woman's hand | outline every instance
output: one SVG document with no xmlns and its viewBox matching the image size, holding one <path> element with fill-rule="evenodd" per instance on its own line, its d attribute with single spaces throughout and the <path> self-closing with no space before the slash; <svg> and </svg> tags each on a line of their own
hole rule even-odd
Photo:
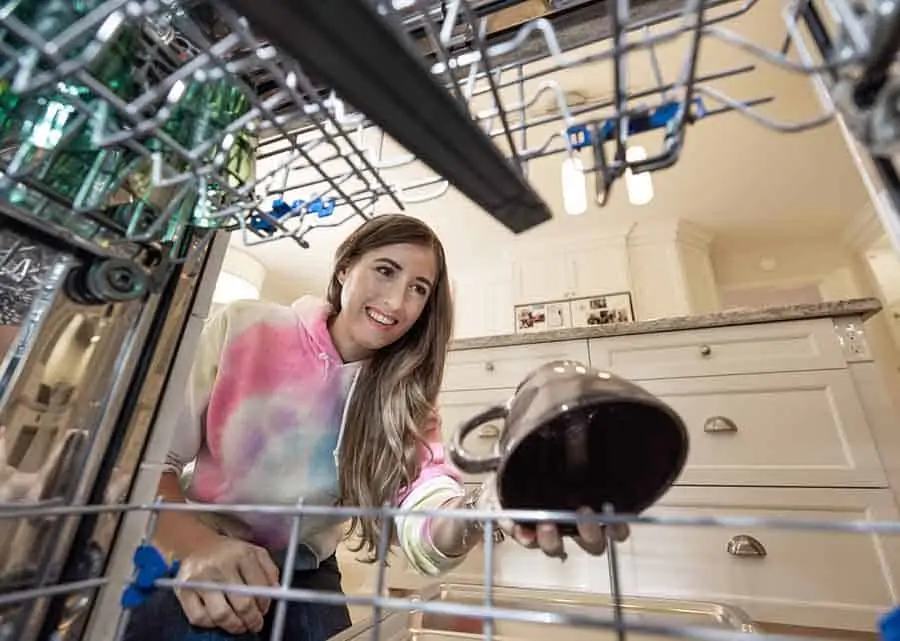
<svg viewBox="0 0 900 641">
<path fill-rule="evenodd" d="M 563 559 L 567 557 L 564 540 L 554 523 L 537 523 L 535 528 L 525 528 L 507 519 L 499 519 L 498 524 L 505 534 L 527 548 L 539 548 L 548 556 Z M 581 549 L 592 555 L 602 555 L 607 549 L 607 526 L 596 523 L 579 522 L 577 525 L 578 535 L 572 538 Z M 501 509 L 496 490 L 495 476 L 492 476 L 484 482 L 478 507 L 494 510 Z M 624 542 L 631 532 L 627 524 L 617 524 L 610 527 L 609 535 L 615 542 Z M 581 508 L 577 513 L 590 516 L 594 512 L 588 508 Z"/>
<path fill-rule="evenodd" d="M 217 535 L 210 543 L 198 548 L 183 559 L 177 576 L 178 580 L 225 583 L 252 586 L 279 586 L 279 571 L 265 549 L 238 539 Z M 217 591 L 200 591 L 184 588 L 176 588 L 175 593 L 189 622 L 195 626 L 207 628 L 220 628 L 232 634 L 256 633 L 262 630 L 265 615 L 270 607 L 270 599 Z"/>
<path fill-rule="evenodd" d="M 536 528 L 529 529 L 508 521 L 501 521 L 500 525 L 508 535 L 526 548 L 539 548 L 548 556 L 565 560 L 567 555 L 563 538 L 559 533 L 557 526 L 553 523 L 538 523 Z M 617 542 L 624 542 L 628 537 L 630 532 L 627 524 L 618 524 L 610 526 L 594 523 L 586 523 L 581 522 L 577 523 L 578 535 L 572 538 L 578 546 L 591 555 L 601 555 L 606 551 L 607 543 L 607 527 L 609 527 L 610 538 Z M 578 514 L 589 515 L 594 513 L 588 508 L 579 509 Z"/>
</svg>

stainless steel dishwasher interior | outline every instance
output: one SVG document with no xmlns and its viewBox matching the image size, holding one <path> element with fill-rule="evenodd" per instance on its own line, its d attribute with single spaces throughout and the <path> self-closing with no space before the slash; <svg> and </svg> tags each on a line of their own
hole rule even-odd
<svg viewBox="0 0 900 641">
<path fill-rule="evenodd" d="M 666 628 L 670 631 L 680 628 L 707 629 L 748 633 L 759 632 L 745 613 L 737 608 L 713 603 L 664 599 L 624 597 L 622 601 L 623 622 L 629 629 L 626 637 L 632 641 L 659 638 L 658 634 L 639 632 L 638 628 Z M 484 639 L 484 623 L 479 617 L 409 608 L 405 609 L 384 610 L 378 626 L 381 639 L 388 641 L 462 639 Z M 588 614 L 594 619 L 615 620 L 612 599 L 606 595 L 559 590 L 503 587 L 493 586 L 492 591 L 492 608 L 530 613 L 538 612 L 574 616 Z M 527 621 L 496 620 L 494 624 L 494 639 L 538 641 L 551 637 L 556 641 L 602 641 L 617 639 L 617 631 L 611 627 L 606 629 L 557 622 L 544 624 Z M 475 583 L 438 583 L 421 590 L 391 590 L 390 596 L 402 599 L 459 606 L 485 606 L 485 585 Z M 350 629 L 334 637 L 332 641 L 351 641 L 371 638 L 375 627 L 374 616 L 353 625 Z"/>
</svg>

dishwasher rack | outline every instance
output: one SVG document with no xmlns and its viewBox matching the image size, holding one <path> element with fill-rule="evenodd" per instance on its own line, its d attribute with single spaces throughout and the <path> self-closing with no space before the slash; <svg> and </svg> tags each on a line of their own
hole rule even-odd
<svg viewBox="0 0 900 641">
<path fill-rule="evenodd" d="M 571 35 L 554 27 L 555 13 L 497 33 L 488 33 L 490 15 L 480 15 L 477 6 L 518 3 L 441 2 L 438 11 L 422 11 L 422 2 L 279 3 L 94 0 L 65 18 L 74 24 L 54 25 L 52 14 L 34 29 L 20 19 L 31 4 L 16 0 L 3 19 L 4 94 L 23 123 L 40 118 L 15 152 L 3 153 L 5 211 L 25 221 L 37 215 L 42 227 L 101 256 L 117 256 L 143 266 L 146 273 L 164 272 L 178 256 L 166 252 L 187 228 L 240 230 L 247 245 L 289 238 L 306 248 L 316 228 L 370 217 L 379 205 L 404 210 L 405 204 L 441 196 L 451 184 L 516 234 L 548 220 L 551 213 L 526 180 L 529 162 L 548 155 L 591 156 L 584 173 L 593 177 L 598 204 L 627 172 L 659 171 L 675 164 L 684 148 L 689 125 L 731 110 L 780 132 L 801 132 L 830 122 L 838 113 L 876 165 L 893 204 L 900 204 L 900 184 L 890 158 L 897 150 L 896 78 L 892 69 L 900 20 L 894 4 L 884 1 L 796 0 L 785 8 L 786 35 L 782 51 L 770 51 L 728 28 L 730 23 L 754 10 L 759 0 L 687 0 L 673 11 L 666 0 L 641 3 L 643 19 L 632 19 L 628 2 L 605 2 L 606 15 L 579 14 L 577 3 L 574 16 L 599 33 Z M 755 64 L 698 73 L 700 45 L 715 39 L 751 54 L 760 62 L 810 76 L 822 90 L 823 112 L 797 122 L 777 122 L 758 110 L 774 96 L 730 96 L 715 87 L 722 80 L 754 73 Z M 611 98 L 574 104 L 554 75 L 606 61 L 614 69 Z M 647 132 L 659 132 L 659 151 L 644 159 L 626 159 L 629 138 Z M 664 77 L 656 50 L 663 45 L 681 45 L 683 65 L 676 77 Z M 650 87 L 630 90 L 628 61 L 648 58 L 655 76 Z M 412 184 L 396 184 L 389 171 L 419 160 L 435 173 Z M 48 106 L 26 104 L 28 96 L 42 96 L 62 79 L 67 90 Z M 410 152 L 407 156 L 384 159 L 380 152 L 386 135 Z M 104 150 L 100 157 L 73 159 L 65 147 L 71 145 Z M 253 158 L 288 157 L 258 174 Z M 549 96 L 556 113 L 535 115 L 533 107 Z M 605 46 L 586 55 L 572 49 L 596 40 Z M 136 73 L 126 82 L 123 74 L 133 61 Z M 21 142 L 13 135 L 2 142 L 10 149 Z M 536 59 L 545 62 L 538 70 L 525 70 Z"/>
<path fill-rule="evenodd" d="M 795 0 L 785 7 L 786 36 L 782 50 L 764 50 L 727 27 L 756 8 L 760 0 L 620 0 L 547 3 L 545 16 L 497 27 L 498 17 L 523 3 L 512 0 L 378 1 L 7 0 L 0 9 L 0 274 L 32 301 L 26 313 L 15 313 L 16 341 L 0 366 L 0 641 L 115 639 L 135 602 L 148 590 L 179 585 L 149 544 L 157 511 L 176 509 L 280 513 L 294 518 L 296 533 L 306 513 L 359 514 L 360 510 L 313 506 L 171 506 L 151 500 L 168 437 L 167 418 L 189 360 L 230 233 L 241 233 L 245 243 L 294 242 L 300 251 L 314 245 L 316 228 L 356 223 L 383 211 L 441 197 L 452 186 L 516 234 L 548 221 L 551 212 L 528 182 L 531 162 L 550 155 L 591 156 L 585 174 L 592 177 L 600 205 L 626 172 L 661 171 L 689 152 L 687 131 L 707 118 L 733 111 L 786 134 L 800 132 L 839 118 L 895 207 L 878 210 L 888 232 L 900 244 L 900 184 L 891 156 L 897 151 L 896 70 L 900 7 L 886 0 Z M 430 602 L 386 593 L 383 562 L 372 595 L 344 597 L 279 587 L 269 591 L 283 616 L 285 600 L 340 601 L 372 607 L 376 638 L 383 613 L 410 609 L 480 619 L 487 638 L 501 620 L 612 629 L 619 637 L 642 632 L 701 639 L 730 638 L 737 633 L 630 620 L 622 594 L 616 542 L 609 542 L 611 613 L 511 609 L 493 601 L 493 538 L 485 538 L 484 603 Z M 808 75 L 821 92 L 823 112 L 800 122 L 774 122 L 757 109 L 777 96 L 728 97 L 715 83 L 755 71 L 751 65 L 698 74 L 697 59 L 703 41 L 721 40 L 772 64 Z M 599 519 L 648 525 L 797 528 L 889 538 L 900 523 L 687 519 L 607 514 Z M 611 98 L 575 104 L 553 77 L 571 69 L 606 61 L 615 71 Z M 657 46 L 683 44 L 683 70 L 673 79 L 656 70 L 654 87 L 630 91 L 627 60 L 644 55 L 656 66 Z M 659 153 L 638 162 L 625 157 L 631 135 L 659 133 Z M 466 512 L 450 516 L 481 519 L 489 527 L 498 517 L 573 520 L 572 514 Z M 393 170 L 421 163 L 431 173 L 412 182 L 393 181 Z M 554 111 L 536 116 L 532 107 L 549 95 Z M 48 423 L 54 437 L 35 449 Z M 390 139 L 406 152 L 384 155 Z M 588 56 L 578 51 L 585 43 L 601 45 Z"/>
</svg>

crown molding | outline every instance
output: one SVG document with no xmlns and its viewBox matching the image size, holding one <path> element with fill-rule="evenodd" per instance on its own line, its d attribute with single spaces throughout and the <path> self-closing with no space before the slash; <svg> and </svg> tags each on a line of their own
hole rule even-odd
<svg viewBox="0 0 900 641">
<path fill-rule="evenodd" d="M 841 243 L 855 251 L 865 251 L 878 241 L 885 233 L 874 202 L 868 201 L 858 214 L 852 217 L 841 233 Z"/>
<path fill-rule="evenodd" d="M 634 246 L 650 245 L 668 243 L 678 243 L 704 250 L 708 249 L 714 238 L 714 234 L 696 223 L 681 218 L 673 219 L 660 219 L 642 220 L 634 226 L 628 238 L 629 245 Z"/>
</svg>

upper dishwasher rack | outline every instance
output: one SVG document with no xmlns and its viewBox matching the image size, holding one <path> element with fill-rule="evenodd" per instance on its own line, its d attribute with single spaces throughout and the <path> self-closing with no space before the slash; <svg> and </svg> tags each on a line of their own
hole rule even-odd
<svg viewBox="0 0 900 641">
<path fill-rule="evenodd" d="M 753 10 L 758 0 L 544 1 L 543 10 L 516 21 L 506 13 L 536 2 L 494 0 L 290 2 L 165 0 L 10 0 L 0 10 L 0 213 L 101 257 L 131 260 L 152 272 L 184 259 L 185 237 L 205 229 L 241 230 L 248 244 L 289 237 L 305 248 L 314 229 L 372 215 L 383 200 L 393 209 L 438 196 L 451 184 L 513 232 L 523 232 L 551 218 L 550 210 L 527 181 L 529 162 L 544 155 L 588 153 L 599 205 L 625 171 L 657 171 L 678 162 L 688 125 L 721 112 L 737 111 L 770 128 L 790 133 L 820 126 L 840 111 L 857 137 L 874 155 L 890 188 L 900 184 L 888 159 L 900 136 L 894 96 L 900 91 L 893 65 L 899 40 L 900 10 L 895 3 L 845 0 L 795 0 L 785 7 L 786 42 L 781 52 L 766 49 L 729 30 L 729 22 Z M 765 62 L 824 80 L 836 106 L 801 122 L 775 122 L 753 109 L 772 96 L 732 98 L 712 86 L 718 80 L 753 71 L 749 65 L 701 75 L 696 66 L 701 43 L 711 38 L 725 41 Z M 614 91 L 608 100 L 572 104 L 553 74 L 599 61 L 611 64 Z M 676 78 L 663 78 L 655 62 L 656 46 L 677 40 L 685 43 L 682 69 Z M 647 55 L 654 63 L 655 87 L 629 90 L 626 60 Z M 659 151 L 640 161 L 625 157 L 629 136 L 650 131 L 660 133 Z M 421 161 L 435 173 L 408 186 L 389 181 L 385 168 Z M 409 153 L 386 161 L 380 153 L 386 135 Z M 555 102 L 555 114 L 534 116 L 530 106 L 547 95 Z M 604 46 L 584 55 L 576 47 L 593 42 Z M 547 62 L 536 72 L 528 65 L 538 59 Z M 528 135 L 551 125 L 552 135 Z M 787 52 L 801 51 L 799 62 Z"/>
</svg>

